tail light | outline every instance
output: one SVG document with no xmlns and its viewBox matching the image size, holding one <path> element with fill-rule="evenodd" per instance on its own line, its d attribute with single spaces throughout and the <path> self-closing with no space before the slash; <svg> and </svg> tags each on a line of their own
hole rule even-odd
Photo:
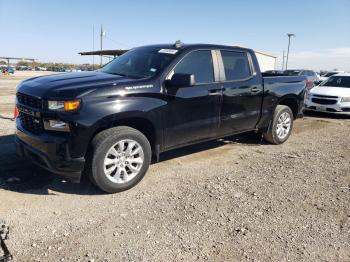
<svg viewBox="0 0 350 262">
<path fill-rule="evenodd" d="M 312 89 L 312 84 L 313 82 L 309 80 L 306 80 L 305 93 L 305 97 L 307 98 L 309 94 L 311 87 Z"/>
<path fill-rule="evenodd" d="M 19 115 L 19 111 L 17 107 L 18 106 L 15 106 L 14 111 L 14 119 L 16 119 Z"/>
</svg>

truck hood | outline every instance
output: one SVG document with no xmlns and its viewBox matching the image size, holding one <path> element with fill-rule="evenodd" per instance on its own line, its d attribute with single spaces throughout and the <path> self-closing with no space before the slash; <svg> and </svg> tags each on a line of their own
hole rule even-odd
<svg viewBox="0 0 350 262">
<path fill-rule="evenodd" d="M 350 96 L 350 88 L 333 87 L 329 86 L 316 86 L 309 92 L 312 94 L 330 96 L 346 97 Z"/>
<path fill-rule="evenodd" d="M 86 92 L 99 88 L 107 87 L 112 85 L 115 86 L 119 86 L 128 83 L 134 82 L 139 80 L 117 75 L 109 74 L 97 71 L 90 72 L 84 72 L 70 73 L 56 74 L 28 79 L 24 81 L 17 87 L 17 91 L 22 93 L 41 98 L 71 98 L 76 97 Z"/>
</svg>

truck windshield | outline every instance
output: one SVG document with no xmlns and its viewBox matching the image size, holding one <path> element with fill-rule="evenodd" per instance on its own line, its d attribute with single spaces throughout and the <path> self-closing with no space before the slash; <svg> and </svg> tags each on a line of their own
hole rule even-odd
<svg viewBox="0 0 350 262">
<path fill-rule="evenodd" d="M 346 88 L 350 88 L 350 75 L 349 77 L 343 76 L 331 76 L 329 79 L 320 84 L 320 86 L 338 87 Z"/>
<path fill-rule="evenodd" d="M 138 48 L 129 51 L 122 55 L 116 58 L 99 70 L 105 73 L 113 74 L 118 75 L 125 76 L 133 78 L 146 78 L 151 77 L 155 75 L 165 67 L 171 61 L 174 56 L 173 54 L 159 53 L 159 49 L 152 49 Z"/>
</svg>

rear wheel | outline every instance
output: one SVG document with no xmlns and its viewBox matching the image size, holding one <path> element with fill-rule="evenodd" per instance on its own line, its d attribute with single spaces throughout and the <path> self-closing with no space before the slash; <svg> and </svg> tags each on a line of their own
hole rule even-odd
<svg viewBox="0 0 350 262">
<path fill-rule="evenodd" d="M 278 105 L 275 110 L 272 123 L 271 123 L 267 132 L 263 134 L 264 138 L 269 142 L 273 144 L 281 144 L 285 142 L 289 137 L 292 131 L 293 125 L 293 114 L 291 110 L 288 106 L 280 105 Z"/>
<path fill-rule="evenodd" d="M 106 130 L 98 134 L 93 140 L 91 145 L 92 149 L 89 170 L 87 170 L 93 183 L 97 185 L 102 190 L 109 193 L 113 193 L 126 190 L 136 185 L 144 176 L 147 171 L 151 161 L 151 147 L 149 142 L 143 134 L 137 130 L 129 127 L 120 126 Z"/>
</svg>

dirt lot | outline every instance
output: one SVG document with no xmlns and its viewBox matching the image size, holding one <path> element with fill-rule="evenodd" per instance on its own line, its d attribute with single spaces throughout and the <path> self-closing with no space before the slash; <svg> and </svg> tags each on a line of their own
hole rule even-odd
<svg viewBox="0 0 350 262">
<path fill-rule="evenodd" d="M 160 163 L 153 164 L 145 178 L 137 187 L 122 193 L 111 195 L 102 194 L 85 180 L 80 184 L 71 184 L 16 157 L 13 142 L 14 122 L 8 119 L 0 119 L 0 218 L 6 219 L 12 230 L 8 244 L 17 261 L 187 261 L 198 260 L 223 261 L 350 261 L 350 119 L 323 115 L 311 115 L 296 121 L 294 131 L 289 141 L 281 146 L 268 145 L 256 136 L 249 134 L 189 147 L 164 154 Z M 0 116 L 11 117 L 14 98 L 14 87 L 19 80 L 28 76 L 18 76 L 10 79 L 0 78 Z"/>
</svg>

